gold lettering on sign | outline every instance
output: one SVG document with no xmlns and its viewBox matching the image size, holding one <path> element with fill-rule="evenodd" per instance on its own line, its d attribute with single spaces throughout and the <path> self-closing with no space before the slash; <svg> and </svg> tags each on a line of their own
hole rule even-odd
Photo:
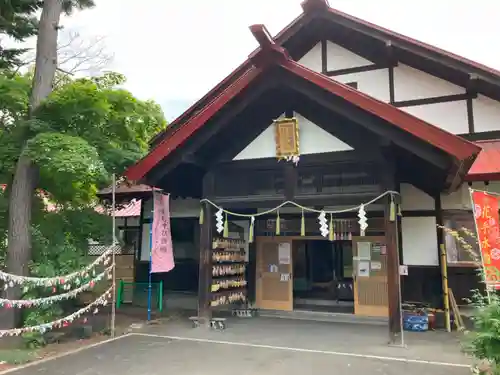
<svg viewBox="0 0 500 375">
<path fill-rule="evenodd" d="M 286 118 L 282 119 L 274 120 L 275 128 L 276 154 L 277 158 L 282 159 L 288 158 L 299 155 L 299 134 L 298 123 L 296 118 Z"/>
</svg>

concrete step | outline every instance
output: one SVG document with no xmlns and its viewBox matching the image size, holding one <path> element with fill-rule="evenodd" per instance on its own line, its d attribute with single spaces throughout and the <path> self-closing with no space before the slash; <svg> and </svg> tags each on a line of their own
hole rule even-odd
<svg viewBox="0 0 500 375">
<path fill-rule="evenodd" d="M 353 323 L 377 325 L 388 325 L 388 318 L 378 317 L 369 317 L 359 316 L 352 314 L 308 311 L 301 310 L 287 311 L 263 310 L 259 310 L 258 315 L 264 317 L 304 320 L 319 321 L 342 323 Z"/>
</svg>

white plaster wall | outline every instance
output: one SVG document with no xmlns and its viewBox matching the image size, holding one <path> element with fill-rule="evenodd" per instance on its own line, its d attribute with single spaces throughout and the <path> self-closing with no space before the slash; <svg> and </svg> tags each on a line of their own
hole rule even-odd
<svg viewBox="0 0 500 375">
<path fill-rule="evenodd" d="M 338 45 L 327 40 L 327 70 L 330 71 L 368 65 L 372 64 L 372 62 Z M 319 41 L 308 53 L 298 60 L 299 63 L 314 71 L 318 72 L 322 72 L 321 48 L 321 44 Z"/>
<path fill-rule="evenodd" d="M 475 99 L 473 99 L 473 107 L 474 123 L 475 131 L 478 132 L 500 130 L 500 104 L 499 102 L 481 95 L 480 95 Z"/>
<path fill-rule="evenodd" d="M 396 101 L 401 101 L 465 93 L 465 88 L 456 85 L 403 64 L 399 64 L 394 70 L 395 96 Z M 412 114 L 428 122 L 455 134 L 468 133 L 466 101 L 453 102 L 403 108 L 407 112 Z M 378 70 L 331 77 L 333 79 L 343 83 L 357 82 L 359 90 L 375 98 L 385 102 L 389 102 L 388 68 Z M 476 132 L 500 130 L 500 102 L 494 100 L 481 95 L 473 101 L 474 120 Z M 327 69 L 331 71 L 368 65 L 372 62 L 328 40 L 327 45 Z M 321 43 L 317 43 L 309 52 L 297 62 L 317 72 L 321 72 Z"/>
<path fill-rule="evenodd" d="M 330 78 L 343 83 L 357 82 L 359 90 L 382 101 L 389 102 L 389 86 L 388 69 L 381 69 L 379 70 L 356 73 L 331 77 Z M 327 68 L 329 71 L 349 68 L 370 65 L 372 62 L 338 45 L 328 41 L 327 44 Z M 321 43 L 319 43 L 297 62 L 317 72 L 321 72 Z"/>
<path fill-rule="evenodd" d="M 441 198 L 442 209 L 447 210 L 471 210 L 471 202 L 470 198 L 469 187 L 467 183 L 463 183 L 460 189 L 453 193 L 446 195 L 442 193 Z M 500 194 L 500 182 L 492 182 L 487 185 L 481 182 L 475 182 L 471 185 L 473 189 L 482 190 Z"/>
<path fill-rule="evenodd" d="M 299 149 L 301 155 L 340 151 L 352 150 L 351 147 L 299 114 L 295 113 L 297 119 L 299 124 Z M 233 160 L 243 160 L 276 157 L 275 131 L 274 124 L 272 124 L 267 128 L 239 153 Z"/>
<path fill-rule="evenodd" d="M 402 243 L 403 257 L 402 264 L 420 266 L 439 266 L 437 239 L 436 217 L 402 217 Z"/>
<path fill-rule="evenodd" d="M 327 70 L 331 71 L 350 68 L 364 66 L 369 65 L 374 63 L 334 43 L 327 41 Z"/>
<path fill-rule="evenodd" d="M 466 101 L 462 100 L 463 101 L 457 101 L 442 103 L 424 105 L 420 106 L 402 107 L 400 109 L 417 117 L 429 123 L 439 127 L 451 133 L 458 134 L 468 133 L 468 125 Z"/>
<path fill-rule="evenodd" d="M 321 48 L 321 43 L 317 43 L 315 46 L 300 59 L 297 61 L 302 65 L 316 72 L 321 73 L 322 71 Z"/>
<path fill-rule="evenodd" d="M 401 207 L 403 211 L 422 210 L 435 210 L 435 203 L 434 198 L 428 195 L 422 191 L 410 184 L 401 184 L 400 189 L 401 196 L 402 202 Z"/>
<path fill-rule="evenodd" d="M 388 69 L 380 69 L 376 70 L 330 77 L 333 79 L 342 83 L 357 82 L 358 90 L 379 100 L 386 102 L 390 102 L 389 83 L 389 76 Z"/>
<path fill-rule="evenodd" d="M 419 99 L 438 96 L 457 94 L 465 93 L 465 89 L 459 86 L 457 86 L 446 81 L 400 63 L 394 70 L 395 100 L 400 101 Z"/>
</svg>

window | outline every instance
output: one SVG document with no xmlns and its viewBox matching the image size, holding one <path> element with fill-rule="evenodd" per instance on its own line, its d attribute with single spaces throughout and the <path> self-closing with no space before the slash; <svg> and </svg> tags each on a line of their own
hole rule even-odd
<svg viewBox="0 0 500 375">
<path fill-rule="evenodd" d="M 480 255 L 480 252 L 478 244 L 475 238 L 467 234 L 467 232 L 476 233 L 473 214 L 471 212 L 463 210 L 449 210 L 447 211 L 443 211 L 443 220 L 445 228 L 445 243 L 447 254 L 447 259 L 448 263 L 466 263 L 470 264 L 475 262 Z M 465 242 L 465 244 L 459 239 L 452 235 L 449 231 L 458 231 L 460 236 Z"/>
<path fill-rule="evenodd" d="M 121 242 L 123 243 L 122 254 L 135 254 L 138 249 L 139 245 L 139 236 L 140 226 L 135 226 L 133 227 L 129 227 L 121 228 L 119 233 Z"/>
<path fill-rule="evenodd" d="M 358 82 L 347 82 L 349 83 L 345 83 L 345 85 L 349 86 L 357 90 L 358 88 Z"/>
</svg>

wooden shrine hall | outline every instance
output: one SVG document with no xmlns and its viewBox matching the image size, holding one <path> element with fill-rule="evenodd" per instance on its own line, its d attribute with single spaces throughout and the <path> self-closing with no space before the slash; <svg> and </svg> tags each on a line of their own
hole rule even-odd
<svg viewBox="0 0 500 375">
<path fill-rule="evenodd" d="M 261 47 L 249 56 L 239 75 L 196 111 L 190 114 L 164 138 L 157 141 L 150 153 L 127 171 L 128 179 L 160 188 L 174 196 L 206 199 L 227 210 L 255 217 L 252 242 L 245 244 L 253 268 L 243 271 L 248 280 L 245 292 L 258 308 L 268 310 L 292 310 L 294 288 L 305 292 L 316 287 L 326 292 L 330 286 L 319 277 L 309 285 L 300 285 L 301 268 L 289 259 L 301 256 L 301 243 L 319 249 L 332 243 L 320 233 L 317 221 L 318 214 L 304 212 L 294 206 L 281 208 L 278 213 L 258 214 L 288 201 L 316 210 L 334 210 L 363 204 L 388 191 L 398 192 L 401 183 L 409 183 L 433 197 L 457 190 L 481 150 L 476 144 L 428 123 L 391 105 L 310 69 L 295 61 L 291 50 L 275 42 L 263 25 L 254 25 L 249 28 Z M 371 272 L 362 275 L 363 270 L 354 268 L 351 288 L 354 302 L 353 313 L 368 316 L 387 316 L 393 338 L 400 330 L 400 295 L 399 254 L 401 245 L 400 218 L 391 221 L 391 206 L 398 195 L 386 195 L 367 209 L 367 230 L 362 237 L 358 221 L 358 210 L 337 213 L 331 222 L 339 229 L 334 246 L 341 247 L 352 242 L 351 255 L 344 255 L 343 268 L 333 272 L 349 273 L 348 266 L 366 250 L 366 244 L 371 242 Z M 203 216 L 200 233 L 199 290 L 199 318 L 210 320 L 214 304 L 215 260 L 213 253 L 216 246 L 239 247 L 240 240 L 223 239 L 215 217 L 218 208 L 203 200 Z M 244 158 L 238 156 L 251 151 L 248 146 L 269 129 L 269 139 L 259 147 L 269 147 L 276 156 L 264 158 Z M 343 151 L 302 153 L 306 147 L 321 147 L 321 137 L 331 136 L 350 147 Z M 305 119 L 317 125 L 321 132 L 315 139 L 299 138 L 299 129 L 307 124 Z M 251 221 L 229 215 L 221 220 Z M 306 1 L 312 8 L 323 1 Z M 248 234 L 242 241 L 249 242 Z"/>
</svg>

